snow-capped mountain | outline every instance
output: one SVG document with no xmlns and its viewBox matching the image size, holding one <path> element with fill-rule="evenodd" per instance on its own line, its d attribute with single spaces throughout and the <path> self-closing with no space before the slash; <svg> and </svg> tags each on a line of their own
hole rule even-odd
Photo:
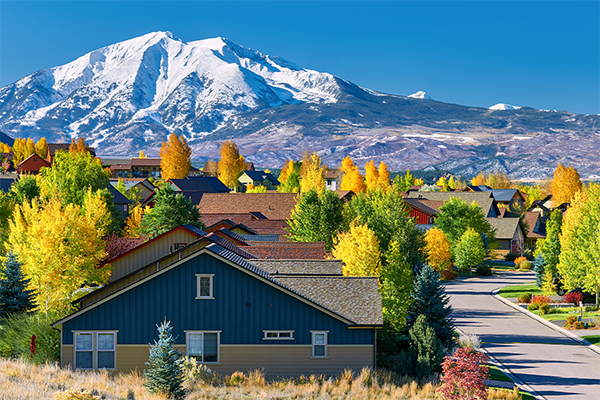
<svg viewBox="0 0 600 400">
<path fill-rule="evenodd" d="M 426 94 L 427 93 L 423 91 L 419 91 L 417 92 L 412 94 L 407 97 L 411 98 L 420 99 L 425 99 L 432 100 L 432 98 Z"/>
<path fill-rule="evenodd" d="M 0 89 L 0 130 L 12 137 L 31 137 L 36 140 L 43 136 L 50 142 L 64 142 L 81 135 L 102 156 L 133 156 L 141 149 L 153 157 L 170 132 L 186 135 L 195 159 L 218 157 L 219 143 L 224 139 L 234 139 L 247 159 L 259 166 L 277 168 L 288 158 L 300 159 L 303 149 L 315 150 L 332 167 L 349 154 L 360 165 L 371 159 L 386 161 L 392 170 L 442 167 L 457 172 L 495 167 L 517 176 L 540 177 L 553 170 L 558 161 L 576 166 L 582 174 L 596 172 L 600 167 L 599 116 L 585 116 L 561 111 L 549 112 L 503 104 L 487 109 L 434 101 L 423 92 L 402 96 L 376 92 L 330 74 L 306 69 L 277 57 L 273 57 L 220 38 L 184 42 L 168 32 L 156 32 L 95 50 L 67 64 L 38 71 Z M 573 147 L 572 154 L 564 150 Z"/>
<path fill-rule="evenodd" d="M 519 106 L 516 106 L 504 103 L 499 103 L 489 107 L 489 110 L 495 110 L 493 111 L 504 110 L 517 110 L 523 108 Z"/>
</svg>

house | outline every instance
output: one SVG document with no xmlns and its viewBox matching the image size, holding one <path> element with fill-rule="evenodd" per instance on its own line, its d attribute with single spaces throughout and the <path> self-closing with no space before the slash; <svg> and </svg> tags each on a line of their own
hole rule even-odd
<svg viewBox="0 0 600 400">
<path fill-rule="evenodd" d="M 51 165 L 54 160 L 57 151 L 61 151 L 68 152 L 71 145 L 70 143 L 48 143 L 46 159 Z M 87 151 L 94 157 L 96 157 L 95 148 L 91 147 L 86 147 Z"/>
<path fill-rule="evenodd" d="M 242 193 L 246 192 L 249 185 L 258 186 L 265 186 L 267 190 L 276 190 L 280 183 L 271 173 L 267 173 L 263 171 L 244 170 L 238 179 L 239 183 L 236 190 Z"/>
<path fill-rule="evenodd" d="M 129 160 L 120 160 L 104 161 L 103 164 L 110 167 L 112 178 L 161 178 L 161 158 L 134 158 Z"/>
<path fill-rule="evenodd" d="M 338 169 L 327 169 L 324 174 L 325 185 L 327 189 L 336 191 L 341 188 L 342 171 Z"/>
<path fill-rule="evenodd" d="M 61 366 L 85 370 L 102 368 L 124 372 L 144 369 L 149 357 L 149 346 L 157 337 L 156 325 L 166 320 L 171 322 L 176 348 L 186 356 L 190 356 L 217 373 L 228 374 L 238 371 L 264 370 L 267 379 L 315 375 L 335 376 L 347 369 L 357 373 L 364 367 L 376 367 L 376 330 L 382 326 L 382 309 L 377 277 L 347 277 L 334 275 L 270 274 L 258 266 L 213 243 L 205 247 L 188 246 L 172 254 L 169 262 L 151 264 L 141 269 L 137 280 L 123 286 L 116 282 L 89 294 L 79 310 L 53 323 L 51 327 L 60 328 Z M 300 268 L 289 267 L 300 273 Z"/>
<path fill-rule="evenodd" d="M 209 176 L 216 177 L 218 173 L 218 160 L 208 160 L 210 161 L 206 161 L 202 170 L 204 176 Z M 246 161 L 245 162 L 244 170 L 255 171 L 254 163 Z"/>
<path fill-rule="evenodd" d="M 108 185 L 108 188 L 113 197 L 113 202 L 115 206 L 120 212 L 124 219 L 128 216 L 130 207 L 132 202 L 128 199 L 121 193 L 112 185 Z"/>
<path fill-rule="evenodd" d="M 521 223 L 519 218 L 487 218 L 487 220 L 495 231 L 498 248 L 494 251 L 498 254 L 505 255 L 509 252 L 521 255 L 525 248 L 525 242 L 526 234 Z"/>
<path fill-rule="evenodd" d="M 324 242 L 293 242 L 271 241 L 247 241 L 251 247 L 243 248 L 256 257 L 253 258 L 266 259 L 310 259 L 323 260 L 330 254 L 326 251 Z"/>
<path fill-rule="evenodd" d="M 269 219 L 285 220 L 289 218 L 296 205 L 296 197 L 299 195 L 295 193 L 290 193 L 268 192 L 270 193 L 205 193 L 198 204 L 198 208 L 201 215 L 208 214 L 247 214 L 251 212 L 257 212 Z"/>
<path fill-rule="evenodd" d="M 40 172 L 40 168 L 45 167 L 47 168 L 51 166 L 51 164 L 36 154 L 32 154 L 17 165 L 17 173 L 27 175 L 36 175 Z"/>
<path fill-rule="evenodd" d="M 204 193 L 229 193 L 231 190 L 216 177 L 187 177 L 183 179 L 170 179 L 167 181 L 171 184 L 171 188 L 176 192 L 180 192 L 181 193 L 192 202 L 192 204 L 197 205 Z"/>
<path fill-rule="evenodd" d="M 12 185 L 16 178 L 12 177 L 5 177 L 2 175 L 0 175 L 0 191 L 7 193 L 9 192 Z"/>
<path fill-rule="evenodd" d="M 549 217 L 553 209 L 552 199 L 552 195 L 547 195 L 544 199 L 538 200 L 534 200 L 531 205 L 527 211 L 536 212 L 540 213 L 541 217 L 545 218 Z"/>
<path fill-rule="evenodd" d="M 139 195 L 141 199 L 145 199 L 153 193 L 156 187 L 146 178 L 121 178 L 117 179 L 109 179 L 112 186 L 116 187 L 121 180 L 128 191 L 133 188 L 137 189 Z"/>
<path fill-rule="evenodd" d="M 518 207 L 522 209 L 526 202 L 526 195 L 525 195 L 517 189 L 493 189 L 486 185 L 469 185 L 462 191 L 467 192 L 491 192 L 494 199 L 498 205 L 509 208 L 513 208 Z"/>
<path fill-rule="evenodd" d="M 546 218 L 542 218 L 541 213 L 529 211 L 525 213 L 524 219 L 526 232 L 526 246 L 528 249 L 535 250 L 537 241 L 546 237 L 546 226 L 545 222 Z"/>
<path fill-rule="evenodd" d="M 434 220 L 439 211 L 431 207 L 418 199 L 412 198 L 407 198 L 403 200 L 409 208 L 409 216 L 415 219 L 415 223 L 418 225 L 432 225 L 434 222 Z"/>
<path fill-rule="evenodd" d="M 407 192 L 408 199 L 412 198 L 417 199 L 420 201 L 425 200 L 441 202 L 445 202 L 452 198 L 458 198 L 470 204 L 474 202 L 481 208 L 484 215 L 488 218 L 496 218 L 501 214 L 491 192 L 420 192 Z"/>
</svg>

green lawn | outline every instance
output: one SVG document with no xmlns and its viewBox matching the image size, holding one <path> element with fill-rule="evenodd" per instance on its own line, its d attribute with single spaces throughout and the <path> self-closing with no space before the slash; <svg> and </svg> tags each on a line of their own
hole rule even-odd
<svg viewBox="0 0 600 400">
<path fill-rule="evenodd" d="M 592 335 L 590 336 L 583 336 L 582 338 L 586 340 L 595 345 L 600 345 L 600 335 Z"/>
<path fill-rule="evenodd" d="M 538 310 L 534 310 L 533 313 L 540 316 L 545 319 L 551 321 L 566 320 L 568 316 L 579 316 L 580 314 L 579 310 L 569 312 L 550 314 L 543 314 Z M 584 312 L 583 317 L 586 318 L 594 318 L 600 316 L 598 313 L 592 312 Z"/>
<path fill-rule="evenodd" d="M 493 365 L 489 365 L 489 379 L 494 380 L 508 382 L 512 382 L 512 380 L 506 375 L 497 367 Z"/>
<path fill-rule="evenodd" d="M 485 264 L 489 265 L 492 269 L 501 270 L 514 271 L 515 267 L 514 262 L 512 265 L 508 265 L 504 263 L 499 262 L 490 260 L 485 260 Z"/>
<path fill-rule="evenodd" d="M 509 286 L 503 288 L 499 291 L 499 295 L 504 298 L 515 297 L 519 297 L 521 294 L 530 293 L 533 295 L 542 295 L 544 294 L 540 288 L 538 288 L 535 282 L 529 282 L 524 284 L 519 285 Z"/>
</svg>

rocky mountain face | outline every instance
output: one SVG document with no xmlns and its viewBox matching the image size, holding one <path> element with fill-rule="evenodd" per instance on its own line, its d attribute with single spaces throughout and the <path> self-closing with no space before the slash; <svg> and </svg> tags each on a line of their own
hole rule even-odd
<svg viewBox="0 0 600 400">
<path fill-rule="evenodd" d="M 541 178 L 551 172 L 559 162 L 575 165 L 584 177 L 596 174 L 600 165 L 600 117 L 513 107 L 476 108 L 434 101 L 422 91 L 408 97 L 374 92 L 332 75 L 302 68 L 290 62 L 243 47 L 221 37 L 186 43 L 167 32 L 156 32 L 96 50 L 68 64 L 39 71 L 0 89 L 0 129 L 13 137 L 45 137 L 52 142 L 63 142 L 82 135 L 103 157 L 135 155 L 140 149 L 155 156 L 169 132 L 186 135 L 197 159 L 217 158 L 220 140 L 234 139 L 248 159 L 261 167 L 280 167 L 286 158 L 299 158 L 304 149 L 316 150 L 330 166 L 337 165 L 346 154 L 362 164 L 370 159 L 387 162 L 391 169 L 444 169 L 463 174 L 497 168 L 519 178 Z"/>
</svg>

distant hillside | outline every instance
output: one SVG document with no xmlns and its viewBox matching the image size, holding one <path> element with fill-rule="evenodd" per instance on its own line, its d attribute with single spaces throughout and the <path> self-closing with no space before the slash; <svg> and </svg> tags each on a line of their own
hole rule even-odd
<svg viewBox="0 0 600 400">
<path fill-rule="evenodd" d="M 0 142 L 3 143 L 7 144 L 12 147 L 14 140 L 9 136 L 0 131 Z"/>
</svg>

